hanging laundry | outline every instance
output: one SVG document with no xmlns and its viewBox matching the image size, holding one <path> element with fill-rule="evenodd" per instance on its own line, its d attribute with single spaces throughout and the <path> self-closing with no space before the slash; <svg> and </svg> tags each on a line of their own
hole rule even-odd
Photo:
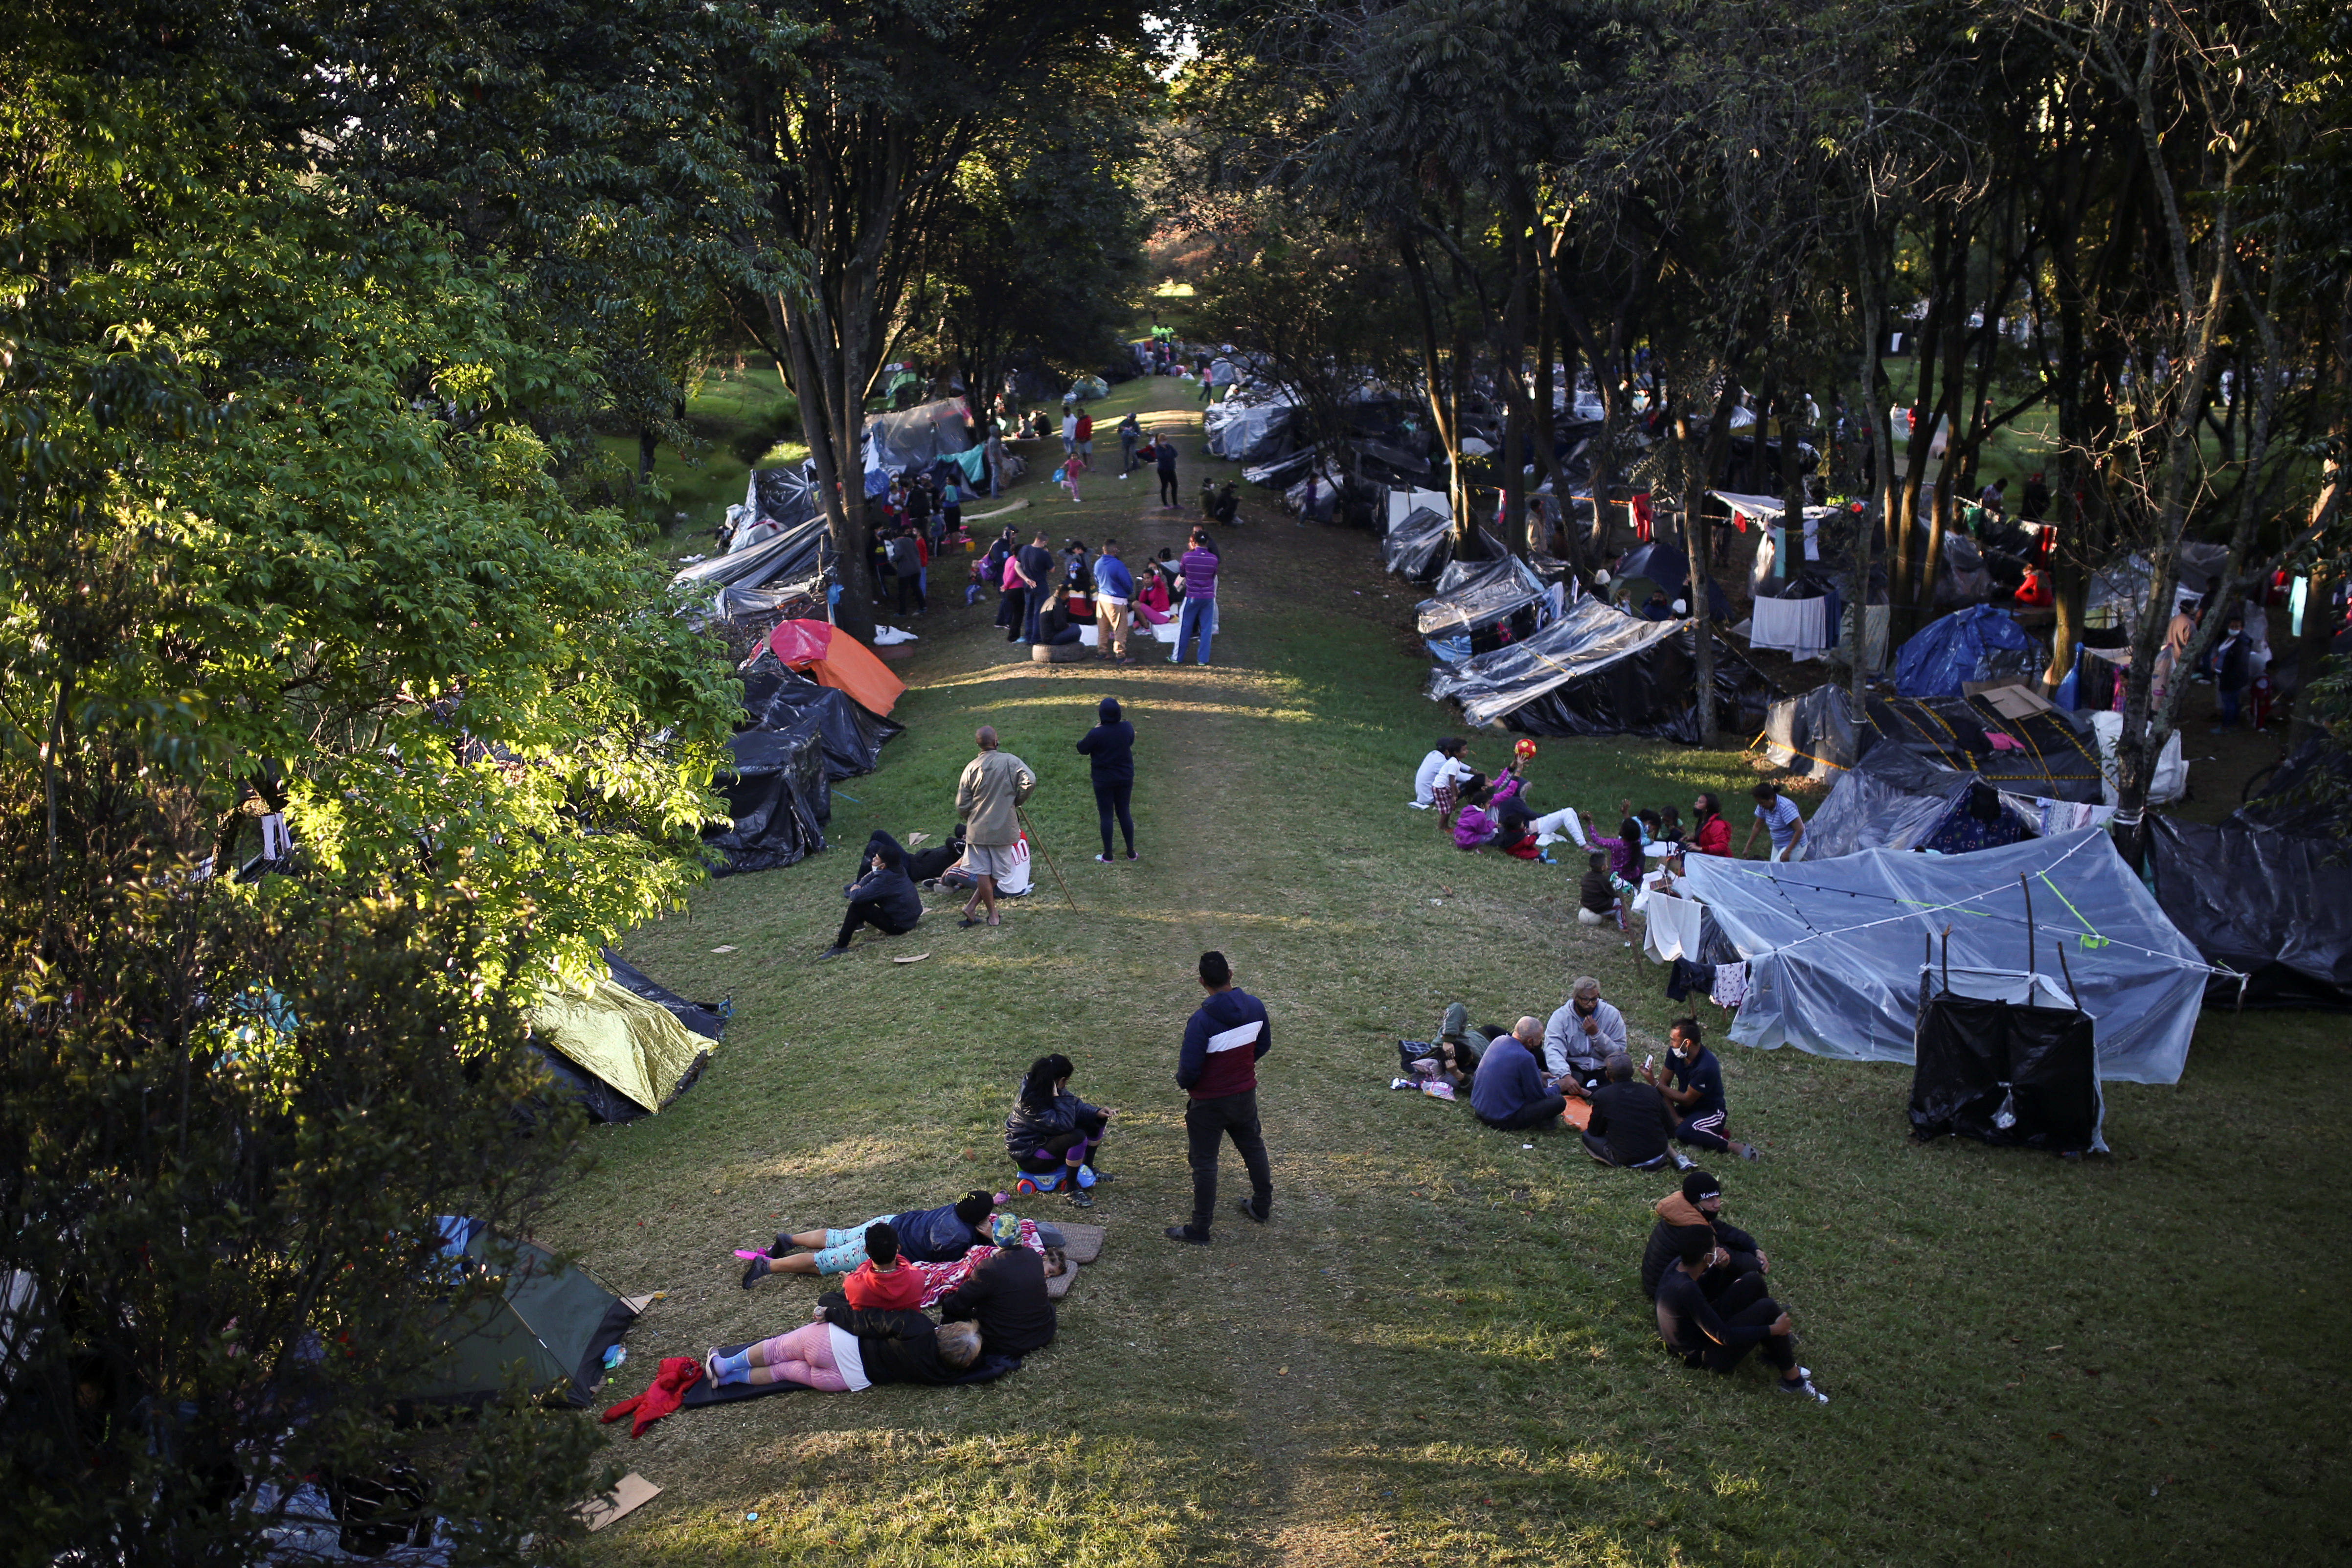
<svg viewBox="0 0 2352 1568">
<path fill-rule="evenodd" d="M 1748 965 L 1743 962 L 1736 963 L 1723 963 L 1716 966 L 1710 999 L 1719 1005 L 1736 1011 L 1744 1001 L 1748 988 Z"/>
</svg>

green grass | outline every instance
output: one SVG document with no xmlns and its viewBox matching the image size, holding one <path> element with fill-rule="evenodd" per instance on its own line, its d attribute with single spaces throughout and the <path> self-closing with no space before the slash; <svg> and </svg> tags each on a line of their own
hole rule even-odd
<svg viewBox="0 0 2352 1568">
<path fill-rule="evenodd" d="M 787 437 L 798 432 L 797 404 L 772 363 L 719 372 L 689 392 L 687 421 L 706 446 L 690 458 L 666 443 L 656 450 L 655 477 L 668 497 L 659 510 L 663 515 L 686 514 L 667 530 L 670 554 L 708 547 L 707 534 L 723 521 L 726 507 L 742 501 L 750 468 L 800 463 L 807 455 L 805 445 Z M 634 437 L 603 437 L 599 443 L 633 474 L 639 456 Z"/>
<path fill-rule="evenodd" d="M 1565 870 L 1457 853 L 1406 800 L 1411 766 L 1451 718 L 1417 693 L 1425 662 L 1403 628 L 1413 595 L 1378 576 L 1369 538 L 1256 516 L 1227 539 L 1216 667 L 1041 667 L 1013 661 L 984 605 L 925 617 L 883 768 L 836 796 L 832 839 L 944 828 L 972 726 L 990 721 L 1042 778 L 1031 814 L 1076 899 L 1074 912 L 1047 875 L 999 931 L 959 931 L 940 905 L 917 932 L 819 966 L 851 868 L 841 848 L 787 870 L 719 882 L 626 946 L 633 962 L 689 995 L 735 998 L 728 1040 L 698 1088 L 657 1118 L 598 1133 L 605 1159 L 543 1231 L 625 1292 L 670 1291 L 634 1331 L 614 1398 L 644 1387 L 659 1358 L 795 1326 L 815 1293 L 803 1282 L 739 1289 L 730 1252 L 782 1226 L 846 1221 L 1007 1182 L 1000 1123 L 1016 1078 L 1036 1053 L 1066 1051 L 1087 1097 L 1118 1109 L 1097 1221 L 1109 1240 L 1064 1305 L 1062 1337 L 1013 1378 L 979 1389 L 792 1394 L 667 1420 L 614 1454 L 667 1491 L 592 1543 L 598 1563 L 965 1565 L 2317 1562 L 2345 1551 L 2345 1371 L 2320 1311 L 2344 1291 L 2340 1210 L 2352 1039 L 2340 1018 L 2209 1015 L 2179 1088 L 2110 1087 L 2107 1159 L 2082 1163 L 1906 1137 L 1906 1073 L 1785 1053 L 1727 1052 L 1734 1131 L 1765 1142 L 1764 1163 L 1720 1165 L 1732 1218 L 1759 1234 L 1830 1406 L 1795 1407 L 1755 1367 L 1716 1380 L 1666 1360 L 1635 1272 L 1661 1178 L 1599 1170 L 1562 1138 L 1490 1133 L 1459 1108 L 1387 1089 L 1397 1037 L 1423 1037 L 1453 998 L 1486 1021 L 1550 1009 L 1571 974 L 1597 973 L 1646 1041 L 1681 1010 L 1616 933 L 1579 928 Z M 1270 1227 L 1225 1215 L 1207 1250 L 1161 1240 L 1189 1198 L 1173 1063 L 1202 949 L 1222 948 L 1275 1019 L 1261 1092 L 1278 1187 Z M 1662 804 L 1748 779 L 1741 758 L 1641 742 L 1545 740 L 1533 773 L 1538 805 Z M 1078 737 L 1104 693 L 1118 694 L 1139 727 L 1140 863 L 1098 866 Z M 1180 525 L 1142 487 L 1095 474 L 1083 509 L 1026 483 L 1053 534 L 1173 543 Z M 1181 397 L 1158 381 L 1120 387 L 1096 417 Z"/>
</svg>

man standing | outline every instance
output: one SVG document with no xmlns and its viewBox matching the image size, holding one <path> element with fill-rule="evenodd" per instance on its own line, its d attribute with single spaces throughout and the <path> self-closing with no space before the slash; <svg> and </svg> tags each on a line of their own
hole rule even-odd
<svg viewBox="0 0 2352 1568">
<path fill-rule="evenodd" d="M 1066 400 L 1061 432 L 1066 457 L 1075 455 L 1076 449 L 1076 436 L 1078 426 L 1078 416 L 1072 403 Z"/>
<path fill-rule="evenodd" d="M 1129 606 L 1136 595 L 1132 577 L 1123 562 L 1118 542 L 1114 539 L 1107 539 L 1092 570 L 1099 646 L 1103 656 L 1124 665 L 1130 662 L 1128 654 Z"/>
<path fill-rule="evenodd" d="M 1569 1001 L 1550 1016 L 1541 1038 L 1545 1071 L 1559 1082 L 1563 1089 L 1587 1098 L 1601 1077 L 1603 1066 L 1612 1055 L 1626 1050 L 1626 1031 L 1622 1011 L 1601 998 L 1597 979 L 1580 975 L 1572 982 Z"/>
<path fill-rule="evenodd" d="M 1118 431 L 1121 450 L 1121 473 L 1123 477 L 1133 468 L 1140 433 L 1139 422 L 1134 411 L 1129 411 L 1118 423 Z"/>
<path fill-rule="evenodd" d="M 1075 428 L 1076 452 L 1082 468 L 1090 468 L 1091 439 L 1094 423 L 1089 413 L 1081 408 L 1076 416 Z"/>
<path fill-rule="evenodd" d="M 1168 662 L 1181 664 L 1187 641 L 1198 637 L 1197 662 L 1203 667 L 1209 665 L 1211 642 L 1217 626 L 1215 594 L 1220 558 L 1207 547 L 1206 531 L 1197 528 L 1192 531 L 1190 547 L 1181 560 L 1184 595 L 1175 647 Z"/>
<path fill-rule="evenodd" d="M 973 892 L 963 907 L 960 928 L 983 923 L 977 909 L 985 906 L 984 923 L 1001 927 L 995 897 L 995 879 L 1014 869 L 1013 851 L 1020 837 L 1017 808 L 1036 786 L 1034 775 L 1018 757 L 1000 751 L 994 729 L 982 725 L 975 733 L 980 753 L 967 764 L 959 781 L 955 806 L 955 818 L 966 824 L 965 868 L 975 879 Z"/>
<path fill-rule="evenodd" d="M 1015 571 L 1024 586 L 1024 612 L 1020 639 L 1033 645 L 1044 639 L 1040 622 L 1047 605 L 1055 561 L 1043 529 L 1035 533 L 1031 543 L 1019 551 L 1015 560 Z"/>
<path fill-rule="evenodd" d="M 1154 455 L 1160 487 L 1160 506 L 1164 509 L 1173 510 L 1181 504 L 1177 473 L 1177 453 L 1172 437 L 1163 433 L 1154 437 Z"/>
<path fill-rule="evenodd" d="M 1209 951 L 1199 960 L 1198 977 L 1208 995 L 1188 1022 L 1175 1079 L 1191 1096 L 1185 1118 L 1194 1197 L 1191 1222 L 1164 1231 L 1169 1239 L 1202 1246 L 1210 1243 L 1222 1142 L 1229 1135 L 1244 1161 L 1252 1183 L 1253 1195 L 1236 1205 L 1247 1217 L 1264 1224 L 1271 1215 L 1270 1164 L 1262 1135 L 1255 1096 L 1255 1062 L 1271 1048 L 1267 1014 L 1260 1000 L 1236 988 L 1225 955 Z"/>
<path fill-rule="evenodd" d="M 1769 859 L 1785 862 L 1793 859 L 1794 851 L 1803 838 L 1805 828 L 1799 807 L 1769 781 L 1756 784 L 1751 793 L 1756 803 L 1750 831 L 1742 844 L 1740 858 L 1747 858 L 1759 829 L 1768 830 L 1772 851 Z"/>
</svg>

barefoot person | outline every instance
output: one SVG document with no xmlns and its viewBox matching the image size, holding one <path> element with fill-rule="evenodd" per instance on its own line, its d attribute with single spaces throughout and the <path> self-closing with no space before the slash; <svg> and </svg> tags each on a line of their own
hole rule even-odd
<svg viewBox="0 0 2352 1568">
<path fill-rule="evenodd" d="M 1035 787 L 1035 776 L 1019 758 L 999 750 L 994 729 L 982 725 L 974 735 L 980 753 L 964 768 L 958 787 L 954 814 L 967 825 L 964 868 L 974 876 L 974 891 L 962 909 L 961 927 L 1003 924 L 996 907 L 995 881 L 1014 869 L 1013 852 L 1020 837 L 1017 809 Z"/>
<path fill-rule="evenodd" d="M 1208 1245 L 1216 1194 L 1219 1159 L 1223 1142 L 1229 1135 L 1241 1154 L 1252 1182 L 1253 1196 L 1236 1205 L 1247 1217 L 1264 1224 L 1271 1214 L 1270 1165 L 1262 1134 L 1255 1096 L 1255 1062 L 1271 1049 L 1267 1014 L 1260 1000 L 1235 987 L 1229 963 L 1220 952 L 1203 953 L 1197 967 L 1200 983 L 1208 994 L 1187 1026 L 1175 1080 L 1191 1096 L 1185 1118 L 1194 1203 L 1191 1223 L 1166 1228 L 1168 1238 L 1197 1245 Z"/>
</svg>

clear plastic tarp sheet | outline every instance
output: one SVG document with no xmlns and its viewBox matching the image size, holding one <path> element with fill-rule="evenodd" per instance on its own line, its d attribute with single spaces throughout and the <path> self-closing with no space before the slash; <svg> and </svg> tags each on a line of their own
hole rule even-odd
<svg viewBox="0 0 2352 1568">
<path fill-rule="evenodd" d="M 1431 597 L 1417 605 L 1417 629 L 1423 637 L 1438 637 L 1480 626 L 1490 626 L 1544 598 L 1548 586 L 1524 561 L 1507 556 L 1497 560 L 1477 563 L 1451 562 L 1440 575 Z"/>
<path fill-rule="evenodd" d="M 1787 1046 L 1833 1058 L 1911 1063 L 1924 963 L 1971 970 L 2032 971 L 2051 976 L 2096 1021 L 2101 1079 L 2169 1085 L 2180 1079 L 2210 968 L 2097 828 L 1948 858 L 1879 848 L 1825 861 L 1791 864 L 1689 856 L 1685 884 L 1750 965 L 1748 995 L 1728 1032 L 1733 1043 L 1767 1048 Z M 2033 961 L 2027 960 L 2030 889 Z"/>
</svg>

